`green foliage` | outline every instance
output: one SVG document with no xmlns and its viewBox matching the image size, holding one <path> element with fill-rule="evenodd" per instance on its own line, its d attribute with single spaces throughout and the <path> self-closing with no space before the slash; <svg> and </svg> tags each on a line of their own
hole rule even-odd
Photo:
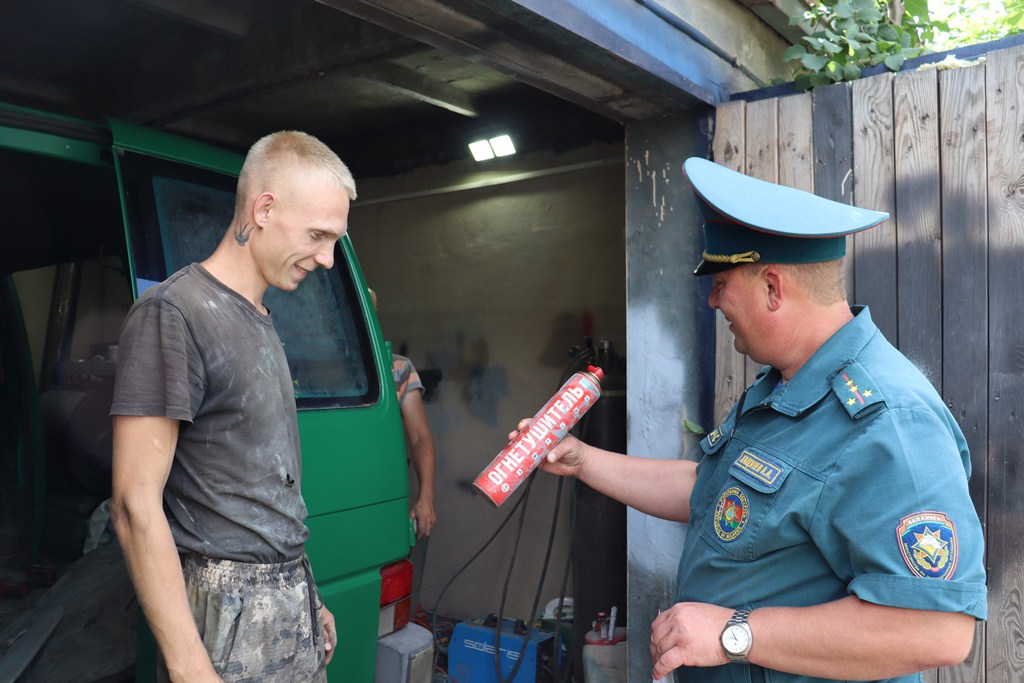
<svg viewBox="0 0 1024 683">
<path fill-rule="evenodd" d="M 809 22 L 815 27 L 815 31 L 784 52 L 783 61 L 796 61 L 794 80 L 798 91 L 837 82 L 855 80 L 861 77 L 864 68 L 881 64 L 893 71 L 898 71 L 906 59 L 922 54 L 938 27 L 930 18 L 927 0 L 910 0 L 886 2 L 879 0 L 824 0 L 815 7 L 790 19 L 791 24 Z"/>
<path fill-rule="evenodd" d="M 797 89 L 803 90 L 835 82 L 856 80 L 866 68 L 881 64 L 893 71 L 899 71 L 906 59 L 928 52 L 950 50 L 960 46 L 987 42 L 1024 31 L 1024 0 L 822 0 L 812 9 L 790 18 L 790 24 L 809 23 L 814 31 L 784 53 L 782 60 L 795 63 L 794 79 Z"/>
<path fill-rule="evenodd" d="M 965 7 L 963 0 L 931 0 L 930 5 L 933 24 L 942 28 L 936 32 L 935 39 L 931 46 L 936 51 L 946 51 L 960 46 L 987 42 L 1018 33 L 1024 32 L 1024 0 L 971 0 L 969 7 Z"/>
</svg>

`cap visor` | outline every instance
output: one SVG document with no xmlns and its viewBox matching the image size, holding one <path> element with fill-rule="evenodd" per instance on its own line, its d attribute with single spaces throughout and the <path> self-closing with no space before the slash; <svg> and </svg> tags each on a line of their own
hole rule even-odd
<svg viewBox="0 0 1024 683">
<path fill-rule="evenodd" d="M 710 275 L 728 270 L 743 264 L 739 263 L 713 263 L 702 260 L 692 273 L 696 276 Z"/>
</svg>

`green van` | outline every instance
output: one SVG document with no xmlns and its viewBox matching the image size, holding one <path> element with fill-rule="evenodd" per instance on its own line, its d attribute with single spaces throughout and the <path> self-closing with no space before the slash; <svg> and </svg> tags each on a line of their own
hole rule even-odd
<svg viewBox="0 0 1024 683">
<path fill-rule="evenodd" d="M 135 296 L 181 267 L 212 252 L 230 221 L 241 156 L 184 139 L 114 121 L 87 122 L 0 104 L 0 206 L 5 207 L 0 250 L 0 558 L 0 627 L 20 619 L 21 633 L 35 634 L 36 642 L 21 638 L 26 675 L 30 680 L 34 657 L 71 617 L 75 605 L 29 598 L 64 574 L 71 582 L 103 524 L 102 507 L 110 492 L 111 427 L 108 416 L 121 322 Z M 339 681 L 372 682 L 378 637 L 402 627 L 408 619 L 412 569 L 405 559 L 414 540 L 408 512 L 407 466 L 400 414 L 392 379 L 390 347 L 384 341 L 349 237 L 337 243 L 333 270 L 317 270 L 293 293 L 270 290 L 266 296 L 293 373 L 303 453 L 303 492 L 309 509 L 307 550 L 325 602 L 337 616 L 340 646 L 328 673 Z M 133 653 L 135 681 L 154 680 L 155 647 L 139 617 L 139 636 Z M 66 646 L 51 656 L 75 658 Z M 0 642 L 0 659 L 12 644 Z"/>
</svg>

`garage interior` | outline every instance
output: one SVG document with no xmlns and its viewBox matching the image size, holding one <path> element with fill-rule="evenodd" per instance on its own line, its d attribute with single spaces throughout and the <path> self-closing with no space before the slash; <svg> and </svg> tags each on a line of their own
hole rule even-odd
<svg viewBox="0 0 1024 683">
<path fill-rule="evenodd" d="M 470 566 L 463 566 L 500 526 L 509 510 L 491 508 L 469 484 L 504 444 L 510 427 L 537 409 L 562 382 L 574 349 L 598 348 L 623 369 L 627 350 L 626 198 L 628 182 L 627 127 L 639 121 L 664 121 L 705 111 L 700 88 L 682 77 L 673 82 L 614 54 L 512 0 L 374 2 L 358 0 L 90 0 L 37 0 L 7 7 L 0 28 L 0 101 L 84 119 L 109 117 L 182 135 L 241 153 L 261 135 L 284 128 L 306 130 L 330 145 L 352 169 L 360 189 L 350 215 L 350 234 L 367 280 L 380 297 L 380 323 L 395 352 L 409 356 L 420 371 L 439 379 L 425 403 L 438 451 L 436 506 L 439 518 L 420 577 L 420 607 L 457 621 L 492 614 L 503 604 L 504 616 L 529 620 L 536 595 L 542 607 L 562 593 L 562 572 L 574 543 L 569 531 L 572 494 L 552 477 L 537 477 L 519 544 L 510 524 Z M 477 163 L 469 156 L 468 142 L 507 133 L 516 146 L 516 155 Z M 554 505 L 561 500 L 549 572 L 540 578 Z M 592 567 L 595 574 L 625 573 L 624 536 L 620 567 Z M 688 134 L 698 148 L 711 132 L 707 125 Z M 620 626 L 626 623 L 626 605 L 618 604 Z M 505 574 L 512 576 L 503 600 Z M 515 547 L 515 571 L 508 566 Z"/>
</svg>

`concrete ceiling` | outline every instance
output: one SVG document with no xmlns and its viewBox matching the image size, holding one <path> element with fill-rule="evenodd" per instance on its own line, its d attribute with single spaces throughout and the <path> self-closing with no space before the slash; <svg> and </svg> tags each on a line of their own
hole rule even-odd
<svg viewBox="0 0 1024 683">
<path fill-rule="evenodd" d="M 0 29 L 0 100 L 83 118 L 107 116 L 183 134 L 241 151 L 262 134 L 285 127 L 308 130 L 335 148 L 359 177 L 398 174 L 424 164 L 443 163 L 466 155 L 466 143 L 479 133 L 510 131 L 522 150 L 565 150 L 597 140 L 621 140 L 624 123 L 713 101 L 702 85 L 673 75 L 659 78 L 647 68 L 562 28 L 557 19 L 525 8 L 534 3 L 509 0 L 36 0 L 5 3 Z"/>
</svg>

